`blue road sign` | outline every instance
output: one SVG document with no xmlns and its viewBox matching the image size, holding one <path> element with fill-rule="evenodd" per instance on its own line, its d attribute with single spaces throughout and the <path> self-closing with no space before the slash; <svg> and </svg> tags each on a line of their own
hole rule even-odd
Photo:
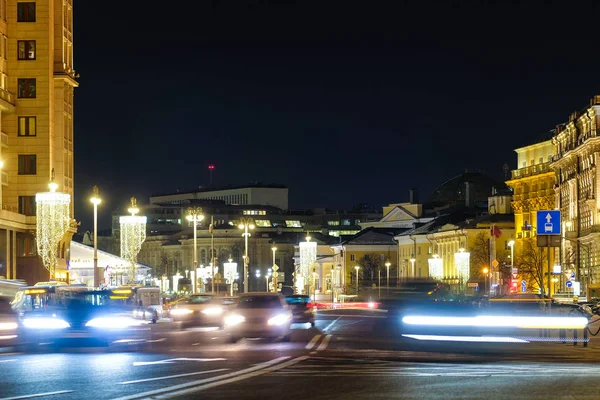
<svg viewBox="0 0 600 400">
<path fill-rule="evenodd" d="M 522 292 L 525 293 L 527 290 L 527 284 L 526 280 L 522 280 L 521 283 L 522 288 Z"/>
<path fill-rule="evenodd" d="M 559 210 L 541 210 L 537 212 L 537 235 L 561 235 L 561 214 Z"/>
<path fill-rule="evenodd" d="M 570 274 L 571 279 L 575 279 L 575 272 L 571 272 L 571 276 Z"/>
<path fill-rule="evenodd" d="M 570 280 L 566 282 L 566 286 L 569 288 L 571 288 L 573 286 L 573 282 Z"/>
</svg>

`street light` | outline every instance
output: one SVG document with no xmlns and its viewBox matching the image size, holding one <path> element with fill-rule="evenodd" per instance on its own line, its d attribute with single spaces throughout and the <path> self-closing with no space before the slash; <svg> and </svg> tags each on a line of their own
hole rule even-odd
<svg viewBox="0 0 600 400">
<path fill-rule="evenodd" d="M 188 209 L 188 213 L 186 217 L 187 221 L 193 222 L 193 270 L 197 271 L 198 264 L 197 255 L 197 224 L 204 219 L 202 208 L 198 207 L 192 207 Z M 196 292 L 196 280 L 195 278 L 192 287 L 194 292 Z"/>
<path fill-rule="evenodd" d="M 357 297 L 359 293 L 359 272 L 360 266 L 355 266 L 356 274 L 356 285 Z"/>
<path fill-rule="evenodd" d="M 97 243 L 97 210 L 98 206 L 101 202 L 101 198 L 99 196 L 99 191 L 97 186 L 93 186 L 93 194 L 90 200 L 93 205 L 94 225 L 94 238 L 93 242 L 94 248 L 93 256 L 94 280 L 94 287 L 100 287 L 100 275 L 98 269 Z"/>
<path fill-rule="evenodd" d="M 484 291 L 487 292 L 488 290 L 487 285 L 487 281 L 489 269 L 486 266 L 483 270 L 484 276 L 485 276 L 484 283 Z"/>
<path fill-rule="evenodd" d="M 386 268 L 387 280 L 387 290 L 389 293 L 389 269 L 391 265 L 391 264 L 389 261 L 385 263 Z"/>
<path fill-rule="evenodd" d="M 410 260 L 411 264 L 411 269 L 412 277 L 414 278 L 416 274 L 415 273 L 415 265 L 416 259 L 414 258 L 414 254 L 413 254 Z"/>
<path fill-rule="evenodd" d="M 261 276 L 260 272 L 261 271 L 257 269 L 255 273 L 255 277 L 257 278 L 256 283 L 257 281 L 256 287 L 257 292 L 258 290 L 259 280 Z"/>
<path fill-rule="evenodd" d="M 249 230 L 254 229 L 254 224 L 252 218 L 245 217 L 240 220 L 238 227 L 244 230 L 243 236 L 245 240 L 245 244 L 244 267 L 244 292 L 247 293 L 248 291 L 248 268 L 249 264 L 248 251 L 248 239 L 250 235 Z"/>
<path fill-rule="evenodd" d="M 271 273 L 270 269 L 266 275 L 265 274 L 266 286 L 266 292 L 270 292 L 269 287 L 269 278 L 271 277 Z"/>
</svg>

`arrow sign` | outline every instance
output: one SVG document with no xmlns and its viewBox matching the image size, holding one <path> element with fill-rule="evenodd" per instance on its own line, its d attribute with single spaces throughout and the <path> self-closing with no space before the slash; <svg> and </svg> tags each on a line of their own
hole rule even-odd
<svg viewBox="0 0 600 400">
<path fill-rule="evenodd" d="M 561 235 L 561 214 L 559 210 L 541 210 L 537 212 L 537 232 L 538 236 L 545 235 Z"/>
</svg>

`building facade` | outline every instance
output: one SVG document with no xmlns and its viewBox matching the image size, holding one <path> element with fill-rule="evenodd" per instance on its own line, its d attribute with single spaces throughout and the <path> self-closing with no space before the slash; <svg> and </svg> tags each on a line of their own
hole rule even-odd
<svg viewBox="0 0 600 400">
<path fill-rule="evenodd" d="M 3 0 L 0 4 L 0 135 L 2 167 L 1 179 L 0 244 L 0 274 L 10 278 L 20 278 L 32 283 L 50 278 L 37 255 L 34 235 L 36 224 L 35 193 L 48 191 L 48 183 L 53 175 L 60 191 L 70 194 L 73 199 L 74 180 L 73 155 L 73 100 L 74 88 L 78 86 L 73 65 L 73 0 L 42 0 L 27 2 Z M 59 269 L 65 272 L 69 253 L 69 241 L 76 228 L 74 224 L 59 247 Z M 69 215 L 73 218 L 73 201 Z"/>
<path fill-rule="evenodd" d="M 521 260 L 528 255 L 523 253 L 544 251 L 537 248 L 537 230 L 536 224 L 538 210 L 554 210 L 557 205 L 555 193 L 556 175 L 551 166 L 552 161 L 556 153 L 554 144 L 552 140 L 543 140 L 537 143 L 516 149 L 517 157 L 517 168 L 511 172 L 511 179 L 505 183 L 513 189 L 514 194 L 512 203 L 515 219 L 515 244 L 514 253 L 518 269 Z M 550 249 L 550 265 L 558 264 L 556 249 Z M 555 293 L 560 290 L 561 285 L 553 284 L 550 292 Z M 535 291 L 537 285 L 533 284 L 529 286 Z M 539 268 L 548 269 L 545 265 Z"/>
<path fill-rule="evenodd" d="M 556 190 L 556 205 L 561 210 L 564 236 L 561 254 L 562 263 L 565 268 L 572 268 L 576 275 L 575 280 L 579 281 L 584 294 L 596 298 L 600 293 L 600 270 L 599 266 L 600 248 L 600 170 L 600 137 L 598 133 L 600 110 L 600 96 L 595 96 L 590 102 L 589 106 L 582 110 L 571 114 L 567 123 L 557 126 L 553 140 L 556 150 L 556 156 L 550 166 L 556 174 L 557 183 Z"/>
</svg>

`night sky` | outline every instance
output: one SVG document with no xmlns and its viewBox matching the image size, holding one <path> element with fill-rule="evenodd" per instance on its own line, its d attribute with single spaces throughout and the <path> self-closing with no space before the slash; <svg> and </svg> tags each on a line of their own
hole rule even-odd
<svg viewBox="0 0 600 400">
<path fill-rule="evenodd" d="M 208 185 L 208 163 L 216 164 L 213 185 L 244 184 L 253 181 L 286 184 L 290 189 L 290 207 L 348 208 L 362 202 L 375 206 L 408 200 L 408 188 L 419 187 L 422 200 L 439 184 L 468 168 L 482 170 L 497 179 L 503 179 L 503 164 L 516 168 L 515 148 L 532 143 L 568 118 L 569 113 L 585 107 L 593 94 L 600 94 L 600 35 L 596 19 L 600 10 L 593 2 L 573 2 L 580 6 L 557 6 L 558 2 L 538 2 L 526 8 L 517 1 L 392 2 L 310 1 L 212 1 L 154 2 L 131 0 L 100 7 L 98 1 L 75 1 L 75 68 L 81 76 L 76 94 L 75 119 L 75 217 L 83 222 L 82 231 L 91 228 L 92 209 L 89 198 L 93 184 L 98 185 L 103 198 L 99 228 L 110 228 L 110 211 L 127 204 L 133 194 L 144 204 L 151 193 Z"/>
</svg>

